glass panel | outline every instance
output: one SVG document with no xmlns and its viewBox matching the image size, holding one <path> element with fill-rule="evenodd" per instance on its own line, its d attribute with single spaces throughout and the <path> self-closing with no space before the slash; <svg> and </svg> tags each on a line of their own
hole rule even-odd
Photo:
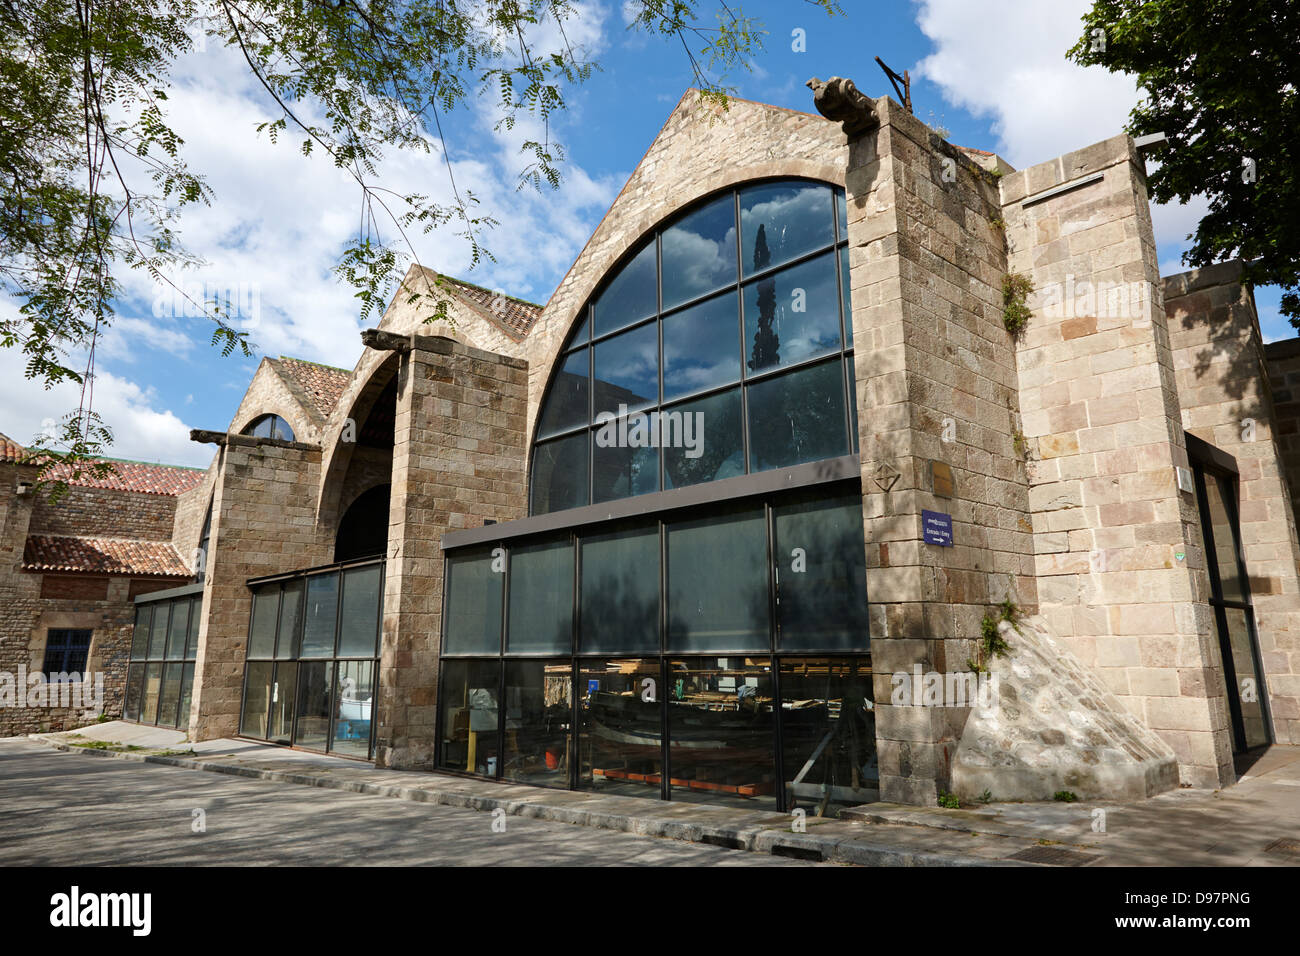
<svg viewBox="0 0 1300 956">
<path fill-rule="evenodd" d="M 775 712 L 770 660 L 765 657 L 671 658 L 668 663 L 668 702 L 672 799 L 770 808 L 776 803 Z"/>
<path fill-rule="evenodd" d="M 847 658 L 836 659 L 788 658 L 781 661 L 783 764 L 788 810 L 828 806 L 842 807 L 878 799 L 878 772 L 873 711 L 865 705 L 872 697 L 870 660 Z"/>
<path fill-rule="evenodd" d="M 739 324 L 737 297 L 733 291 L 665 317 L 662 322 L 664 359 L 663 387 L 665 401 L 738 381 L 741 373 L 738 342 Z"/>
<path fill-rule="evenodd" d="M 298 747 L 325 751 L 330 737 L 330 695 L 334 662 L 313 662 L 299 663 L 297 706 L 297 735 L 295 743 Z"/>
<path fill-rule="evenodd" d="M 659 388 L 658 324 L 653 321 L 637 328 L 602 341 L 594 345 L 594 391 L 593 420 L 598 421 L 602 412 L 616 415 L 622 413 L 625 408 L 634 409 L 657 403 Z"/>
<path fill-rule="evenodd" d="M 444 626 L 444 654 L 484 653 L 498 654 L 500 650 L 505 562 L 504 554 L 494 556 L 491 550 L 481 549 L 449 557 L 447 564 L 447 619 Z"/>
<path fill-rule="evenodd" d="M 275 665 L 271 662 L 250 662 L 246 669 L 245 694 L 240 729 L 240 735 L 265 739 L 267 727 L 267 718 L 271 703 L 273 670 Z"/>
<path fill-rule="evenodd" d="M 301 579 L 285 582 L 281 601 L 279 631 L 277 641 L 276 656 L 281 659 L 296 657 L 298 653 L 299 633 L 302 620 L 302 598 L 306 583 Z"/>
<path fill-rule="evenodd" d="M 467 771 L 492 776 L 497 774 L 499 681 L 501 663 L 499 659 L 489 660 L 446 660 L 442 662 L 443 672 L 441 714 L 443 739 L 438 765 L 445 769 Z"/>
<path fill-rule="evenodd" d="M 572 715 L 571 702 L 572 664 L 568 661 L 506 661 L 505 668 L 505 747 L 503 757 L 503 774 L 505 778 L 535 785 L 568 788 L 569 732 Z"/>
<path fill-rule="evenodd" d="M 381 568 L 377 565 L 345 571 L 338 657 L 374 657 L 376 653 L 381 597 Z"/>
<path fill-rule="evenodd" d="M 569 342 L 567 347 L 574 347 L 588 342 L 590 337 L 590 317 L 584 318 L 575 332 Z"/>
<path fill-rule="evenodd" d="M 249 636 L 247 657 L 251 659 L 269 658 L 273 657 L 275 648 L 275 632 L 280 588 L 278 584 L 264 586 L 255 592 L 252 619 Z"/>
<path fill-rule="evenodd" d="M 588 504 L 588 436 L 586 432 L 536 446 L 534 457 L 532 483 L 532 510 L 534 514 L 542 514 Z"/>
<path fill-rule="evenodd" d="M 198 641 L 200 618 L 202 610 L 202 597 L 193 597 L 190 601 L 189 624 L 187 634 L 185 657 L 192 660 L 196 658 Z"/>
<path fill-rule="evenodd" d="M 746 363 L 750 372 L 796 363 L 816 356 L 839 351 L 841 347 L 839 294 L 833 254 L 827 254 L 759 280 L 744 288 L 745 342 L 749 352 Z"/>
<path fill-rule="evenodd" d="M 766 521 L 762 508 L 667 524 L 667 609 L 668 649 L 678 651 L 765 650 L 769 649 L 769 586 Z"/>
<path fill-rule="evenodd" d="M 160 602 L 154 606 L 151 624 L 148 651 L 148 659 L 162 659 L 165 655 L 166 635 L 168 626 L 170 603 Z"/>
<path fill-rule="evenodd" d="M 853 344 L 853 334 L 850 275 L 849 256 L 848 247 L 844 246 L 838 252 L 841 277 L 841 289 L 844 320 L 844 331 L 846 343 L 846 348 L 851 348 Z"/>
<path fill-rule="evenodd" d="M 610 794 L 640 796 L 659 796 L 662 768 L 662 712 L 657 687 L 660 677 L 659 658 L 614 659 L 581 662 L 578 684 L 579 718 L 578 753 L 578 788 Z"/>
<path fill-rule="evenodd" d="M 1236 695 L 1240 705 L 1246 738 L 1245 745 L 1248 749 L 1268 744 L 1268 733 L 1261 700 L 1266 688 L 1260 684 L 1246 611 L 1242 609 L 1224 608 L 1228 627 L 1228 641 L 1231 651 L 1236 680 Z"/>
<path fill-rule="evenodd" d="M 124 717 L 128 720 L 138 720 L 141 712 L 142 688 L 145 668 L 143 664 L 131 664 L 128 669 L 126 696 L 124 706 Z"/>
<path fill-rule="evenodd" d="M 339 580 L 337 573 L 310 576 L 307 580 L 306 605 L 300 656 L 304 658 L 332 656 L 335 644 L 334 635 L 335 631 Z"/>
<path fill-rule="evenodd" d="M 156 723 L 158 712 L 158 695 L 160 689 L 163 665 L 159 662 L 146 665 L 143 691 L 143 695 L 140 720 L 144 723 L 151 724 Z"/>
<path fill-rule="evenodd" d="M 701 399 L 684 403 L 664 412 L 660 420 L 661 443 L 664 447 L 665 488 L 668 489 L 745 474 L 739 389 L 733 389 Z"/>
<path fill-rule="evenodd" d="M 665 310 L 736 281 L 736 247 L 734 198 L 730 193 L 688 215 L 662 234 L 663 309 Z"/>
<path fill-rule="evenodd" d="M 175 728 L 177 720 L 177 709 L 180 693 L 180 684 L 183 667 L 180 663 L 169 663 L 164 666 L 157 720 L 158 725 Z"/>
<path fill-rule="evenodd" d="M 838 188 L 833 189 L 835 197 L 835 204 L 839 230 L 838 234 L 838 238 L 841 242 L 847 239 L 848 227 L 846 196 L 845 192 Z"/>
<path fill-rule="evenodd" d="M 594 434 L 593 464 L 594 470 L 594 495 L 596 503 L 658 491 L 660 461 L 658 433 L 659 416 L 653 410 L 649 412 L 633 412 L 629 416 L 600 423 Z"/>
<path fill-rule="evenodd" d="M 188 628 L 188 614 L 190 601 L 185 600 L 171 602 L 171 617 L 168 632 L 166 655 L 167 659 L 179 659 L 184 656 L 186 639 Z"/>
<path fill-rule="evenodd" d="M 579 648 L 583 653 L 657 653 L 659 649 L 659 535 L 656 526 L 581 537 L 581 606 Z"/>
<path fill-rule="evenodd" d="M 572 646 L 572 620 L 574 556 L 571 542 L 567 538 L 561 541 L 543 542 L 512 547 L 510 553 L 509 591 L 510 595 L 507 642 L 507 653 L 547 652 L 570 653 Z"/>
<path fill-rule="evenodd" d="M 331 752 L 358 757 L 369 757 L 372 714 L 375 695 L 374 679 L 375 665 L 373 660 L 338 662 L 337 710 L 334 735 Z"/>
<path fill-rule="evenodd" d="M 850 422 L 850 439 L 852 452 L 856 453 L 859 449 L 858 416 L 856 402 L 856 372 L 853 354 L 844 357 L 844 368 L 848 390 L 848 406 Z"/>
<path fill-rule="evenodd" d="M 192 699 L 192 688 L 195 665 L 191 663 L 186 663 L 183 668 L 180 691 L 180 698 L 178 710 L 178 729 L 188 730 Z"/>
<path fill-rule="evenodd" d="M 131 660 L 142 660 L 146 657 L 149 639 L 152 605 L 141 605 L 136 608 L 135 620 L 131 651 Z"/>
<path fill-rule="evenodd" d="M 1224 496 L 1231 493 L 1230 486 L 1225 489 L 1225 483 L 1214 475 L 1206 473 L 1204 477 L 1211 520 L 1216 560 L 1222 589 L 1222 596 L 1224 600 L 1244 601 L 1232 527 Z M 1207 554 L 1207 561 L 1212 557 Z"/>
<path fill-rule="evenodd" d="M 845 398 L 841 362 L 837 360 L 756 383 L 748 388 L 751 472 L 840 456 L 849 453 L 845 424 Z"/>
<path fill-rule="evenodd" d="M 775 183 L 745 188 L 740 194 L 742 241 L 742 261 L 746 277 L 834 242 L 834 221 L 832 217 L 832 190 L 825 185 L 809 183 Z"/>
<path fill-rule="evenodd" d="M 618 329 L 654 314 L 657 308 L 655 243 L 652 239 L 624 266 L 595 301 L 593 308 L 594 334 L 598 336 Z"/>
<path fill-rule="evenodd" d="M 869 628 L 865 582 L 865 550 L 861 501 L 857 495 L 832 499 L 779 505 L 773 507 L 775 536 L 774 546 L 778 594 L 778 646 L 785 650 L 868 650 Z"/>
<path fill-rule="evenodd" d="M 299 664 L 293 662 L 283 662 L 276 665 L 270 696 L 270 710 L 268 724 L 268 737 L 273 743 L 290 744 L 292 740 L 297 673 Z"/>
<path fill-rule="evenodd" d="M 567 429 L 585 424 L 589 421 L 588 394 L 590 371 L 588 360 L 588 352 L 585 348 L 566 356 L 561 369 L 552 382 L 539 421 L 537 436 L 544 437 Z"/>
</svg>

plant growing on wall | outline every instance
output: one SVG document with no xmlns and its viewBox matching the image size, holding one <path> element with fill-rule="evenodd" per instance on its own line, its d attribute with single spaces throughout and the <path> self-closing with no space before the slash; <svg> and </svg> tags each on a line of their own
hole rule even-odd
<svg viewBox="0 0 1300 956">
<path fill-rule="evenodd" d="M 1027 298 L 1033 290 L 1032 283 L 1028 276 L 1018 273 L 1008 273 L 1003 277 L 1002 286 L 1004 328 L 1016 339 L 1023 333 L 1032 314 L 1027 305 Z"/>
</svg>

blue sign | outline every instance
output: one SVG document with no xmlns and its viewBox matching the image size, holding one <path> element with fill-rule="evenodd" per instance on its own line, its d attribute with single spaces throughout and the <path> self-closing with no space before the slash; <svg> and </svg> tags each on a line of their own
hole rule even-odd
<svg viewBox="0 0 1300 956">
<path fill-rule="evenodd" d="M 587 685 L 588 695 L 591 696 L 599 692 L 600 688 L 600 683 L 599 679 L 589 679 Z"/>
<path fill-rule="evenodd" d="M 948 547 L 954 546 L 953 535 L 952 515 L 944 513 L 922 510 L 923 521 L 924 543 L 933 544 Z"/>
</svg>

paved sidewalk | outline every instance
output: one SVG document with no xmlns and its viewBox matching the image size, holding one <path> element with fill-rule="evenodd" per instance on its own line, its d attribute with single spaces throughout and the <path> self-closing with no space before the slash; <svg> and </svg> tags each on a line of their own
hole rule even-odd
<svg viewBox="0 0 1300 956">
<path fill-rule="evenodd" d="M 949 810 L 877 803 L 846 813 L 840 820 L 806 818 L 807 832 L 792 832 L 790 815 L 717 806 L 587 794 L 437 774 L 376 769 L 369 764 L 243 740 L 218 740 L 189 744 L 183 733 L 112 721 L 70 733 L 35 735 L 30 738 L 54 747 L 181 767 L 485 811 L 501 808 L 511 815 L 801 858 L 870 865 L 937 866 L 990 865 L 1300 865 L 1300 748 L 1275 747 L 1253 765 L 1237 785 L 1225 791 L 1178 790 L 1139 804 L 993 804 L 975 809 Z"/>
</svg>

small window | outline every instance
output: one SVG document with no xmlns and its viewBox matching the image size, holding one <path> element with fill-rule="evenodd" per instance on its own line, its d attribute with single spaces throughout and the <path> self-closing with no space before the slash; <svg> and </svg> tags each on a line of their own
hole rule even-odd
<svg viewBox="0 0 1300 956">
<path fill-rule="evenodd" d="M 49 680 L 60 674 L 73 674 L 84 675 L 92 633 L 91 629 L 50 629 L 47 633 L 43 670 Z"/>
<path fill-rule="evenodd" d="M 245 427 L 241 434 L 248 436 L 260 438 L 269 438 L 287 441 L 295 441 L 295 436 L 290 426 L 282 417 L 272 414 L 268 414 L 256 418 Z"/>
</svg>

